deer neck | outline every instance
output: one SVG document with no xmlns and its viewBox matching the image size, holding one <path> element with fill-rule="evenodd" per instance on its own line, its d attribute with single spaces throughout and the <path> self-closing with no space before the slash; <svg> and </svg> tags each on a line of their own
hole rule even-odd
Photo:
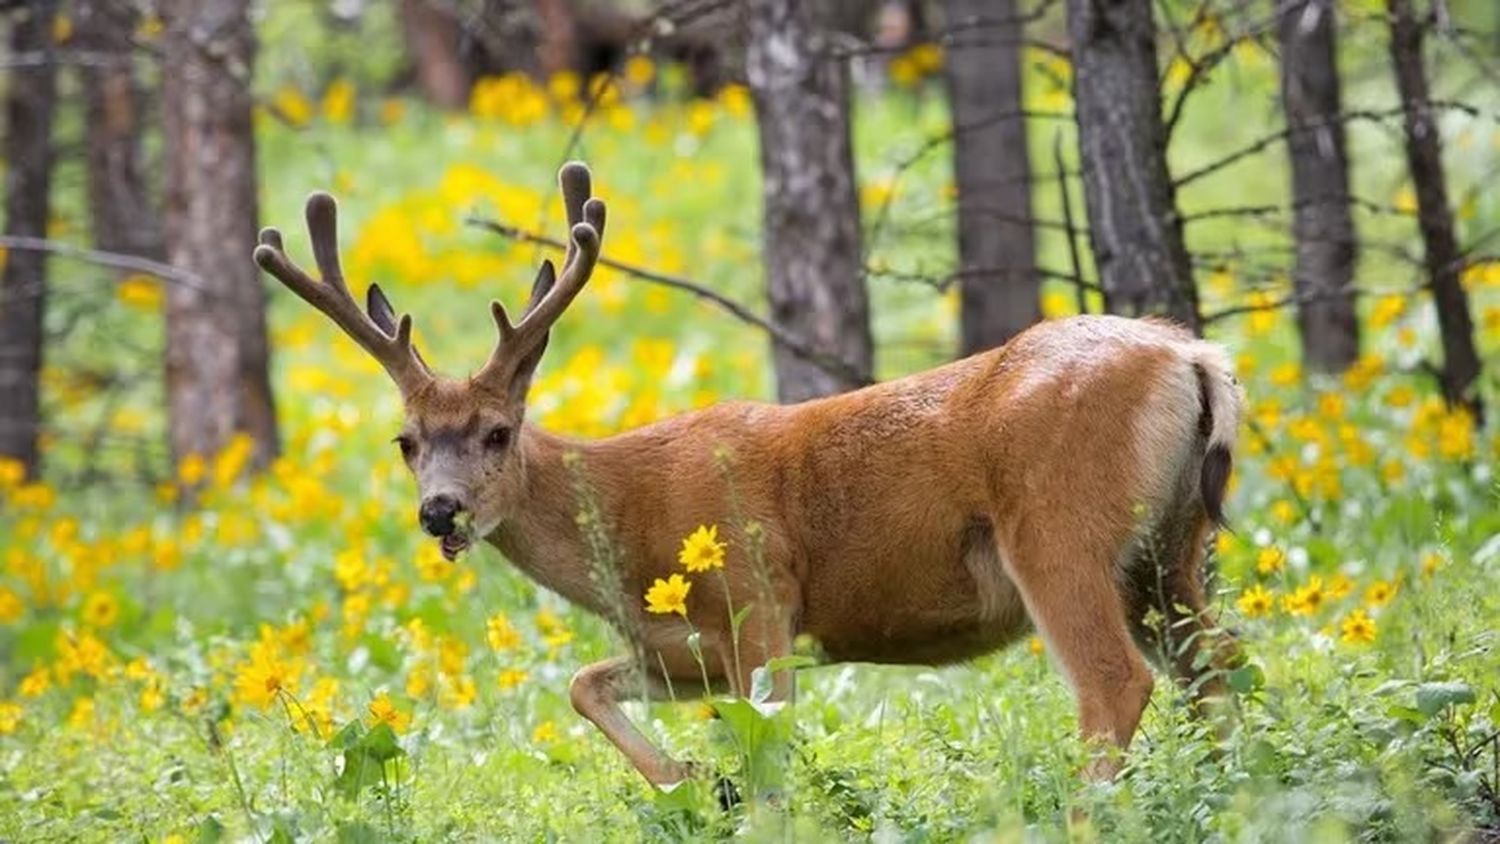
<svg viewBox="0 0 1500 844">
<path fill-rule="evenodd" d="M 609 619 L 614 614 L 608 603 L 619 600 L 609 588 L 610 582 L 622 576 L 620 572 L 596 572 L 610 561 L 597 561 L 588 541 L 587 524 L 580 524 L 580 515 L 589 504 L 578 488 L 581 475 L 595 451 L 591 442 L 553 435 L 530 424 L 524 424 L 519 437 L 525 479 L 523 495 L 515 513 L 486 538 L 529 578 L 572 602 Z"/>
</svg>

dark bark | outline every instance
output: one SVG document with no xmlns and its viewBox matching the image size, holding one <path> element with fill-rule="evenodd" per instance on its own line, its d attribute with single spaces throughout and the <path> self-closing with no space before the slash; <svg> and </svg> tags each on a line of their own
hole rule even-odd
<svg viewBox="0 0 1500 844">
<path fill-rule="evenodd" d="M 0 455 L 20 461 L 29 478 L 39 473 L 40 391 L 47 289 L 45 252 L 14 249 L 8 253 L 0 280 Z M 54 153 L 51 139 L 56 97 L 56 66 L 49 61 L 12 70 L 7 95 L 3 150 L 6 165 L 5 204 L 5 233 L 12 236 L 45 237 L 50 204 L 50 183 Z M 14 54 L 51 50 L 54 3 L 44 2 L 20 12 L 12 27 L 10 50 Z"/>
<path fill-rule="evenodd" d="M 1296 253 L 1293 281 L 1298 300 L 1298 326 L 1307 368 L 1323 372 L 1342 372 L 1359 357 L 1359 327 L 1353 281 L 1357 252 L 1357 238 L 1351 214 L 1344 122 L 1341 118 L 1341 87 L 1336 64 L 1336 8 L 1334 0 L 1292 0 L 1283 8 L 1278 34 L 1281 51 L 1281 97 L 1288 128 L 1288 151 L 1291 165 Z"/>
<path fill-rule="evenodd" d="M 255 440 L 255 463 L 264 466 L 278 451 L 276 421 L 269 382 L 264 287 L 249 253 L 256 241 L 258 213 L 250 83 L 254 57 L 253 32 L 245 0 L 170 0 L 164 2 L 163 113 L 167 146 L 166 244 L 170 264 L 199 276 L 198 284 L 172 284 L 167 291 L 166 379 L 172 452 L 179 461 L 189 454 L 212 455 L 237 433 L 247 433 Z"/>
<path fill-rule="evenodd" d="M 79 67 L 86 117 L 86 162 L 88 201 L 94 245 L 101 250 L 161 259 L 165 256 L 159 211 L 151 195 L 143 163 L 141 138 L 145 122 L 146 99 L 132 68 L 132 37 L 138 17 L 134 6 L 114 0 L 79 0 L 76 9 L 76 37 L 79 47 L 107 59 Z"/>
<path fill-rule="evenodd" d="M 1404 115 L 1405 150 L 1417 200 L 1418 221 L 1424 248 L 1424 262 L 1437 312 L 1444 356 L 1439 378 L 1448 403 L 1467 406 L 1480 418 L 1481 408 L 1477 393 L 1473 389 L 1481 371 L 1473 336 L 1473 322 L 1466 293 L 1460 281 L 1463 259 L 1458 247 L 1446 187 L 1439 130 L 1436 124 L 1422 54 L 1425 22 L 1418 20 L 1410 0 L 1387 0 L 1391 29 L 1390 52 Z"/>
<path fill-rule="evenodd" d="M 540 27 L 540 38 L 537 47 L 537 63 L 543 74 L 548 76 L 564 71 L 573 70 L 579 67 L 579 54 L 577 24 L 577 15 L 572 0 L 536 0 L 536 11 Z"/>
<path fill-rule="evenodd" d="M 1031 222 L 1031 172 L 1026 122 L 1022 114 L 1021 63 L 1020 48 L 1022 29 L 1015 0 L 946 0 L 947 28 L 954 33 L 947 46 L 945 69 L 954 129 L 954 167 L 958 206 L 957 226 L 961 287 L 961 351 L 967 356 L 999 345 L 1040 319 L 1040 280 L 1035 267 L 1034 231 Z"/>
<path fill-rule="evenodd" d="M 1074 87 L 1083 180 L 1092 248 L 1107 310 L 1115 313 L 1167 315 L 1196 331 L 1200 329 L 1196 290 L 1166 160 L 1166 137 L 1161 117 L 1155 32 L 1150 0 L 1066 0 L 1074 69 Z"/>
<path fill-rule="evenodd" d="M 425 94 L 432 103 L 446 109 L 462 109 L 467 107 L 472 78 L 470 71 L 461 54 L 462 26 L 451 10 L 433 0 L 401 0 L 401 22 L 409 53 L 416 67 L 418 79 Z"/>
<path fill-rule="evenodd" d="M 809 361 L 776 344 L 773 349 L 778 395 L 783 402 L 794 402 L 851 389 L 868 380 L 874 358 L 868 304 L 862 270 L 860 219 L 851 143 L 848 68 L 829 56 L 826 22 L 819 17 L 829 11 L 822 4 L 785 0 L 749 0 L 745 5 L 747 75 L 757 111 L 763 175 L 763 245 L 772 318 L 824 355 L 842 361 L 857 372 Z"/>
</svg>

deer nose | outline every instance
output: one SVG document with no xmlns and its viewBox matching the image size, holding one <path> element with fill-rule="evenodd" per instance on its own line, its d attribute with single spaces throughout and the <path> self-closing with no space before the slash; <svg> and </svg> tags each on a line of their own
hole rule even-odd
<svg viewBox="0 0 1500 844">
<path fill-rule="evenodd" d="M 451 495 L 439 494 L 424 500 L 419 509 L 419 520 L 422 527 L 430 536 L 441 537 L 451 535 L 455 530 L 455 518 L 464 508 L 458 499 Z"/>
</svg>

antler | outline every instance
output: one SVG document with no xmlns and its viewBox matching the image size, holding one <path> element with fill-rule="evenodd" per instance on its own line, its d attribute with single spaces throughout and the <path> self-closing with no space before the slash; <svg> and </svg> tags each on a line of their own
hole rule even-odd
<svg viewBox="0 0 1500 844">
<path fill-rule="evenodd" d="M 316 191 L 308 199 L 306 205 L 307 227 L 322 281 L 314 280 L 286 255 L 279 230 L 267 227 L 260 234 L 260 243 L 254 250 L 254 259 L 261 268 L 278 279 L 300 297 L 327 316 L 383 366 L 397 384 L 404 397 L 412 396 L 432 381 L 433 375 L 411 343 L 412 319 L 404 314 L 394 321 L 394 312 L 379 286 L 372 283 L 367 294 L 368 315 L 360 309 L 345 282 L 340 263 L 337 240 L 337 206 L 333 196 Z"/>
<path fill-rule="evenodd" d="M 606 216 L 606 206 L 602 200 L 591 197 L 591 175 L 587 166 L 580 162 L 569 162 L 560 169 L 559 178 L 570 234 L 569 243 L 561 275 L 555 275 L 551 261 L 544 261 L 534 284 L 529 304 L 520 322 L 513 325 L 500 301 L 491 301 L 491 311 L 499 332 L 499 341 L 489 360 L 473 380 L 507 386 L 516 375 L 523 361 L 533 358 L 545 345 L 551 328 L 587 282 L 599 255 Z"/>
</svg>

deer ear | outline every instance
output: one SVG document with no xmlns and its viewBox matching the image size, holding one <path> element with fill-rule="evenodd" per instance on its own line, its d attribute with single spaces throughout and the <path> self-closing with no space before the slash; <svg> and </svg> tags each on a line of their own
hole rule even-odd
<svg viewBox="0 0 1500 844">
<path fill-rule="evenodd" d="M 511 399 L 523 402 L 529 389 L 533 375 L 548 344 L 550 337 L 550 331 L 542 335 L 537 347 L 529 352 L 519 361 L 510 386 Z M 529 314 L 549 294 L 556 282 L 556 270 L 551 260 L 545 260 L 539 269 L 533 285 L 525 313 Z"/>
<path fill-rule="evenodd" d="M 387 335 L 394 336 L 396 332 L 395 312 L 390 302 L 378 285 L 373 283 L 368 287 L 366 309 L 368 314 L 372 320 Z"/>
<path fill-rule="evenodd" d="M 543 261 L 534 280 L 528 303 L 523 314 L 523 318 L 533 310 L 542 301 L 555 285 L 556 279 L 556 271 L 551 259 Z"/>
<path fill-rule="evenodd" d="M 398 321 L 393 307 L 383 292 L 376 283 L 372 283 L 367 290 L 366 310 L 370 318 L 382 332 L 391 337 L 398 336 Z M 417 348 L 412 346 L 412 355 L 425 366 L 425 360 Z"/>
</svg>

